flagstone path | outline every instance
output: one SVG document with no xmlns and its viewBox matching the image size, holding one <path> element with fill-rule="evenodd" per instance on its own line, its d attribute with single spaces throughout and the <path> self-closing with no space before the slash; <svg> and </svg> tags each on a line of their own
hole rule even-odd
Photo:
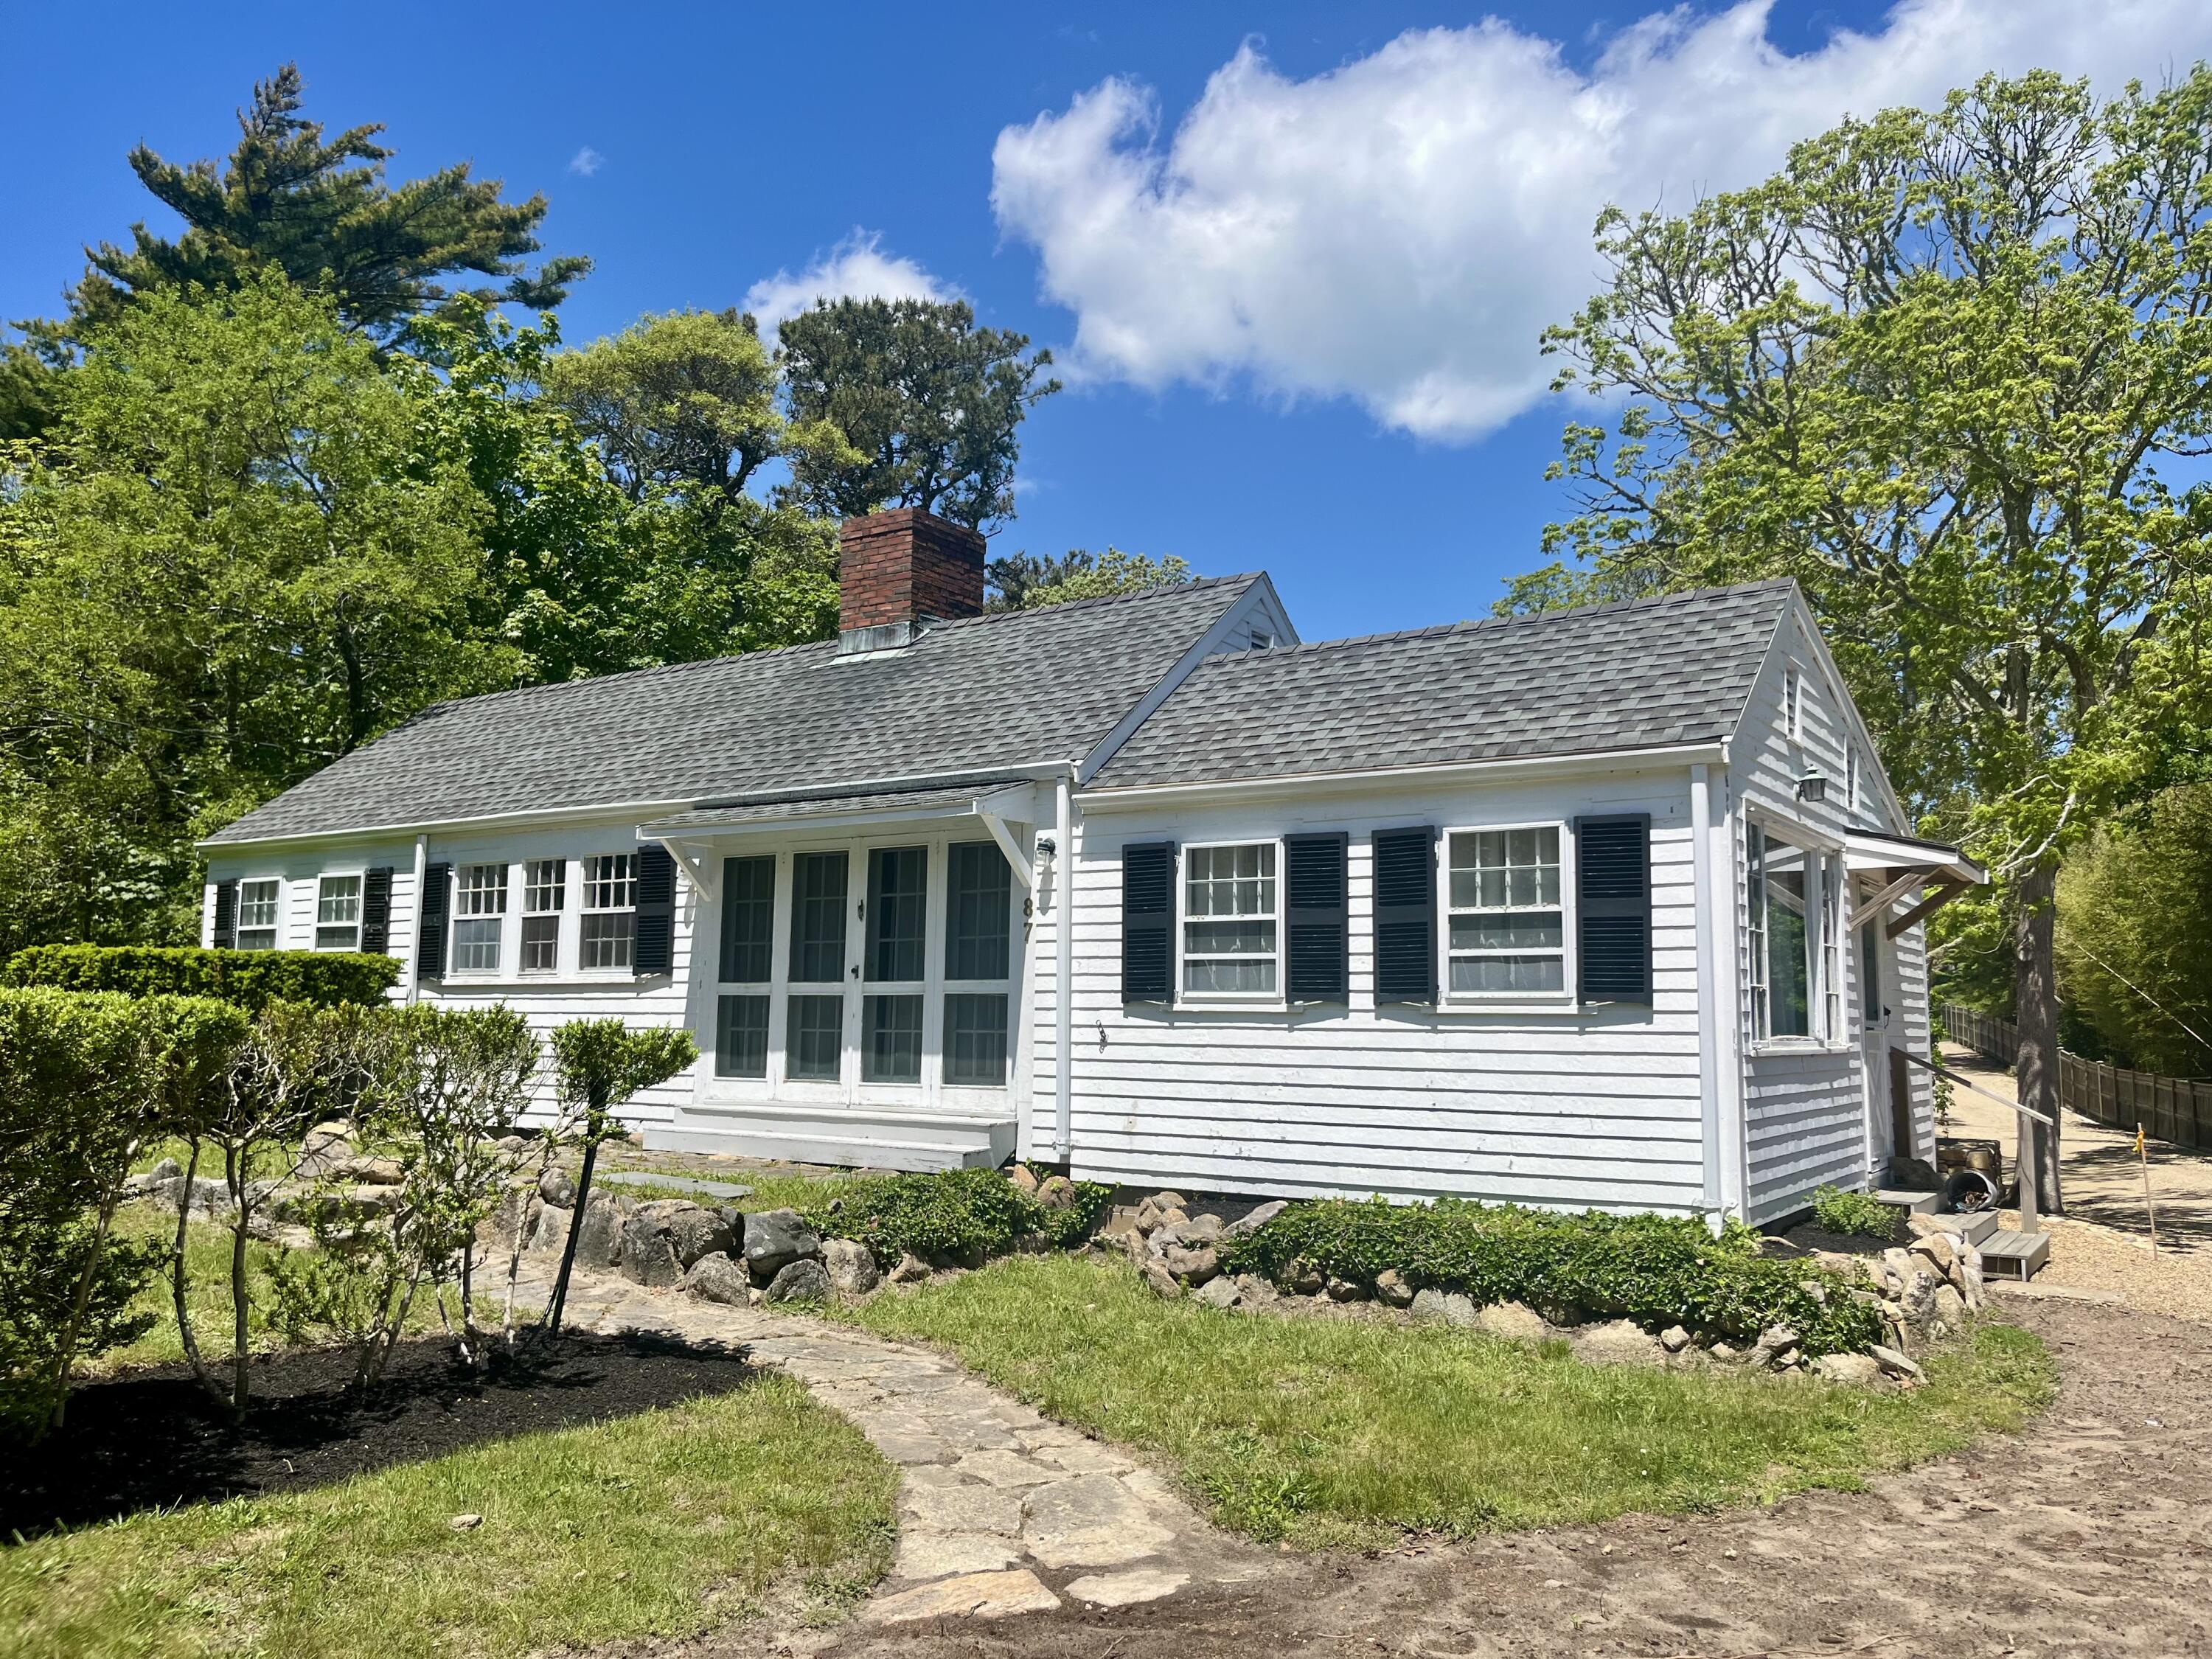
<svg viewBox="0 0 2212 1659">
<path fill-rule="evenodd" d="M 1068 1607 L 1116 1607 L 1159 1600 L 1192 1585 L 1241 1583 L 1268 1571 L 1270 1559 L 1204 1522 L 1153 1471 L 976 1380 L 950 1358 L 809 1317 L 705 1303 L 676 1291 L 652 1291 L 615 1275 L 576 1273 L 570 1284 L 567 1324 L 605 1334 L 631 1328 L 744 1347 L 757 1363 L 787 1371 L 854 1425 L 901 1470 L 898 1553 L 890 1577 L 860 1613 L 870 1623 L 895 1624 L 955 1616 L 994 1617 Z M 550 1274 L 526 1271 L 519 1297 L 541 1304 L 550 1293 Z"/>
</svg>

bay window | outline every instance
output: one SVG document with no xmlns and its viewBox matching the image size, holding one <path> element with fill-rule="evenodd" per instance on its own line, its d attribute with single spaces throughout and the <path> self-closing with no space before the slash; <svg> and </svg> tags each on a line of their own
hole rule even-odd
<svg viewBox="0 0 2212 1659">
<path fill-rule="evenodd" d="M 1567 988 L 1561 825 L 1548 825 L 1452 832 L 1448 840 L 1447 927 L 1448 993 L 1455 997 L 1564 995 Z"/>
<path fill-rule="evenodd" d="M 584 860 L 583 900 L 580 919 L 580 968 L 586 972 L 629 972 L 632 966 L 635 930 L 636 860 L 635 854 L 599 854 Z"/>
<path fill-rule="evenodd" d="M 1189 847 L 1184 884 L 1183 991 L 1196 996 L 1268 997 L 1276 994 L 1279 983 L 1279 930 L 1276 845 L 1271 842 Z"/>
<path fill-rule="evenodd" d="M 359 875 L 325 875 L 319 880 L 314 949 L 320 951 L 356 951 L 359 941 L 362 877 Z"/>
<path fill-rule="evenodd" d="M 478 864 L 463 866 L 460 870 L 453 937 L 452 967 L 455 972 L 493 974 L 501 970 L 503 919 L 507 908 L 507 866 L 504 864 Z"/>
<path fill-rule="evenodd" d="M 238 890 L 235 945 L 238 950 L 272 950 L 276 947 L 281 884 L 276 878 L 240 881 Z"/>
</svg>

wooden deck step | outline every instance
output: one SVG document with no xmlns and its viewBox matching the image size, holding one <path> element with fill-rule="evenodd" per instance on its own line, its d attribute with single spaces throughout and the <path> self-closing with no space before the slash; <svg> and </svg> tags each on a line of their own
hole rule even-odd
<svg viewBox="0 0 2212 1659">
<path fill-rule="evenodd" d="M 1925 1219 L 1913 1224 L 1915 1233 L 1930 1230 L 1942 1231 L 1979 1246 L 1998 1231 L 1998 1215 L 1993 1209 L 1976 1212 L 1928 1213 Z"/>
<path fill-rule="evenodd" d="M 1936 1211 L 1942 1201 L 1941 1194 L 1937 1192 L 1902 1189 L 1877 1189 L 1873 1195 L 1881 1203 L 1900 1210 L 1926 1213 Z"/>
<path fill-rule="evenodd" d="M 2050 1250 L 2050 1236 L 2041 1231 L 2030 1232 L 1998 1231 L 1984 1238 L 1979 1244 L 1984 1273 L 1988 1276 L 2016 1278 L 2025 1282 L 2046 1263 Z"/>
</svg>

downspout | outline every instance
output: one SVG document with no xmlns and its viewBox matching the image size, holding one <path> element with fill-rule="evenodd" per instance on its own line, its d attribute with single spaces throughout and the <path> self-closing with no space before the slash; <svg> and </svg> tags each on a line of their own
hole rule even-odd
<svg viewBox="0 0 2212 1659">
<path fill-rule="evenodd" d="M 1699 763 L 1690 767 L 1692 836 L 1695 923 L 1698 1062 L 1704 1155 L 1703 1206 L 1710 1215 L 1721 1208 L 1723 1156 L 1718 1089 L 1718 1028 L 1704 1011 L 1721 1006 L 1715 981 L 1714 917 L 1711 875 L 1707 852 L 1712 835 L 1708 765 Z"/>
<path fill-rule="evenodd" d="M 1057 1149 L 1062 1159 L 1072 1158 L 1073 1021 L 1073 915 L 1074 850 L 1071 764 L 1060 774 L 1056 785 L 1056 833 L 1058 846 L 1054 873 L 1054 889 L 1056 971 L 1055 1024 L 1055 1104 Z"/>
<path fill-rule="evenodd" d="M 427 870 L 427 834 L 419 834 L 416 836 L 413 865 L 413 909 L 415 938 L 409 944 L 406 957 L 406 969 L 403 1001 L 404 1006 L 413 1006 L 417 1001 L 419 981 L 419 958 L 422 934 L 422 918 Z"/>
</svg>

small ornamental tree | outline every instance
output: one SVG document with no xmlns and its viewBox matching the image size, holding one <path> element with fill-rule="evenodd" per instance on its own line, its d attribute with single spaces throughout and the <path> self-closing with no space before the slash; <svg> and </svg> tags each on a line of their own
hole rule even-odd
<svg viewBox="0 0 2212 1659">
<path fill-rule="evenodd" d="M 688 1032 L 669 1029 L 629 1030 L 619 1018 L 570 1021 L 552 1032 L 552 1048 L 562 1111 L 584 1151 L 575 1201 L 544 1326 L 547 1335 L 558 1334 L 568 1287 L 589 1199 L 598 1152 L 601 1143 L 624 1132 L 616 1109 L 638 1093 L 676 1076 L 697 1060 L 697 1049 Z"/>
<path fill-rule="evenodd" d="M 363 1029 L 370 1012 L 359 1007 L 320 1008 L 271 1001 L 254 1018 L 224 1075 L 224 1087 L 207 1092 L 199 1115 L 181 1127 L 189 1148 L 173 1258 L 172 1288 L 181 1342 L 195 1375 L 210 1395 L 242 1421 L 249 1396 L 248 1348 L 251 1296 L 248 1247 L 264 1200 L 276 1182 L 255 1178 L 256 1166 L 267 1163 L 270 1153 L 302 1138 L 309 1126 L 345 1106 L 360 1075 Z M 187 1314 L 185 1243 L 194 1182 L 205 1146 L 212 1146 L 222 1154 L 233 1238 L 229 1276 L 234 1316 L 233 1377 L 226 1387 L 203 1361 Z"/>
<path fill-rule="evenodd" d="M 41 988 L 0 993 L 0 1413 L 35 1433 L 60 1423 L 76 1361 L 139 1334 L 151 1321 L 128 1306 L 162 1256 L 158 1241 L 116 1242 L 110 1228 L 131 1164 L 149 1139 L 166 1133 L 179 1105 L 216 1076 L 244 1019 L 225 1006 L 179 999 L 133 1000 Z"/>
</svg>

